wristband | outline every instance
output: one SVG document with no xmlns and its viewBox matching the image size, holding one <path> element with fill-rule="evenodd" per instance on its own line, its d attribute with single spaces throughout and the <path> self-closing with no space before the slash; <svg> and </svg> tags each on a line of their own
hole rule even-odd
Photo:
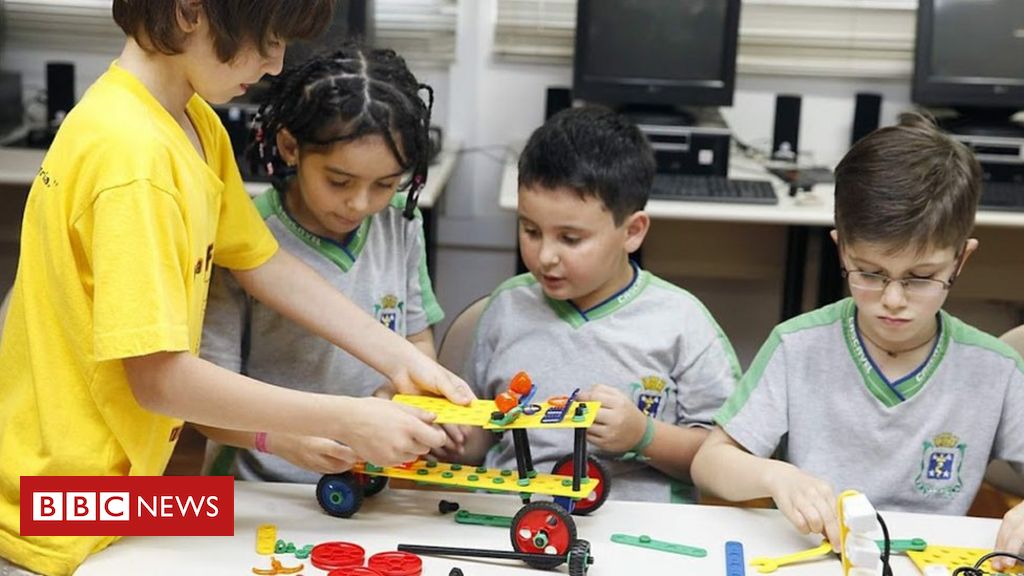
<svg viewBox="0 0 1024 576">
<path fill-rule="evenodd" d="M 267 432 L 256 432 L 254 443 L 256 451 L 263 453 L 269 453 L 266 442 L 267 438 Z"/>
<path fill-rule="evenodd" d="M 655 426 L 654 419 L 648 415 L 647 419 L 645 431 L 639 442 L 632 448 L 621 456 L 618 460 L 627 461 L 644 461 L 649 459 L 641 453 L 653 442 L 655 431 Z"/>
</svg>

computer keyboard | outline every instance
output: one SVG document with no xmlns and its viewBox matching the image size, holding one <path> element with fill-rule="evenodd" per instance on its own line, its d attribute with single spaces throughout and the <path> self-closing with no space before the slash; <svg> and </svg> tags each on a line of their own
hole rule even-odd
<svg viewBox="0 0 1024 576">
<path fill-rule="evenodd" d="M 980 209 L 1011 211 L 1024 211 L 1024 182 L 984 182 L 980 205 Z"/>
<path fill-rule="evenodd" d="M 656 174 L 650 197 L 654 199 L 715 202 L 749 204 L 778 204 L 778 199 L 771 184 L 767 181 L 730 179 L 718 176 L 704 176 L 677 174 Z"/>
</svg>

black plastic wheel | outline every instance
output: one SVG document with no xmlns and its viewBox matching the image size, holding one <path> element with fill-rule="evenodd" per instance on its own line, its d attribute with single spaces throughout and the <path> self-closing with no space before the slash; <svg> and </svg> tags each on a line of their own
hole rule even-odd
<svg viewBox="0 0 1024 576">
<path fill-rule="evenodd" d="M 351 516 L 357 512 L 361 506 L 363 499 L 363 489 L 351 471 L 340 474 L 332 474 L 324 475 L 317 484 L 316 490 L 317 500 L 320 505 L 329 515 L 346 518 Z"/>
<path fill-rule="evenodd" d="M 384 490 L 388 483 L 389 479 L 387 476 L 372 476 L 366 475 L 363 485 L 363 496 L 368 498 L 376 495 Z"/>
<path fill-rule="evenodd" d="M 593 559 L 590 553 L 590 544 L 588 540 L 580 539 L 575 542 L 570 550 L 568 557 L 568 572 L 569 576 L 585 576 L 589 570 L 589 566 L 593 563 Z"/>
<path fill-rule="evenodd" d="M 510 533 L 514 551 L 539 555 L 524 562 L 532 567 L 539 569 L 552 569 L 564 563 L 569 552 L 577 540 L 577 531 L 574 520 L 562 507 L 550 502 L 534 502 L 524 506 L 513 519 Z"/>
<path fill-rule="evenodd" d="M 588 455 L 586 477 L 596 479 L 600 482 L 587 498 L 578 500 L 569 505 L 568 498 L 556 497 L 554 501 L 568 510 L 571 505 L 571 514 L 576 515 L 587 515 L 599 509 L 607 499 L 610 492 L 610 477 L 605 467 L 594 457 Z M 573 472 L 573 456 L 569 454 L 564 456 L 557 461 L 552 468 L 552 474 L 571 476 Z"/>
</svg>

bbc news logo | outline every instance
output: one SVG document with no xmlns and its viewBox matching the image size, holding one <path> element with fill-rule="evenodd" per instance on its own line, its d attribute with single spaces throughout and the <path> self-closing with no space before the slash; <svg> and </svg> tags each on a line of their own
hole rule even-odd
<svg viewBox="0 0 1024 576">
<path fill-rule="evenodd" d="M 229 536 L 234 534 L 233 478 L 219 476 L 144 477 L 78 476 L 22 476 L 21 481 L 21 536 Z"/>
</svg>

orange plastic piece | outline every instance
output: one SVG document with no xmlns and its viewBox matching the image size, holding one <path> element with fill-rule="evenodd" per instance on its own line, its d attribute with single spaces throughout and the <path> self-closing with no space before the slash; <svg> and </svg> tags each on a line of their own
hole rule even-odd
<svg viewBox="0 0 1024 576">
<path fill-rule="evenodd" d="M 547 402 L 551 407 L 558 408 L 564 408 L 568 401 L 568 396 L 555 396 L 548 398 Z"/>
<path fill-rule="evenodd" d="M 499 393 L 495 399 L 495 404 L 498 410 L 500 410 L 503 414 L 507 414 L 511 410 L 517 406 L 518 406 L 519 399 L 508 391 Z"/>
<path fill-rule="evenodd" d="M 533 386 L 532 381 L 527 373 L 522 371 L 514 375 L 511 380 L 509 386 L 509 390 L 516 395 L 521 396 L 529 393 Z"/>
<path fill-rule="evenodd" d="M 252 568 L 252 572 L 257 575 L 264 576 L 273 576 L 281 574 L 292 574 L 300 572 L 304 569 L 304 564 L 299 564 L 298 566 L 285 568 L 280 561 L 275 558 L 271 558 L 271 569 Z"/>
</svg>

